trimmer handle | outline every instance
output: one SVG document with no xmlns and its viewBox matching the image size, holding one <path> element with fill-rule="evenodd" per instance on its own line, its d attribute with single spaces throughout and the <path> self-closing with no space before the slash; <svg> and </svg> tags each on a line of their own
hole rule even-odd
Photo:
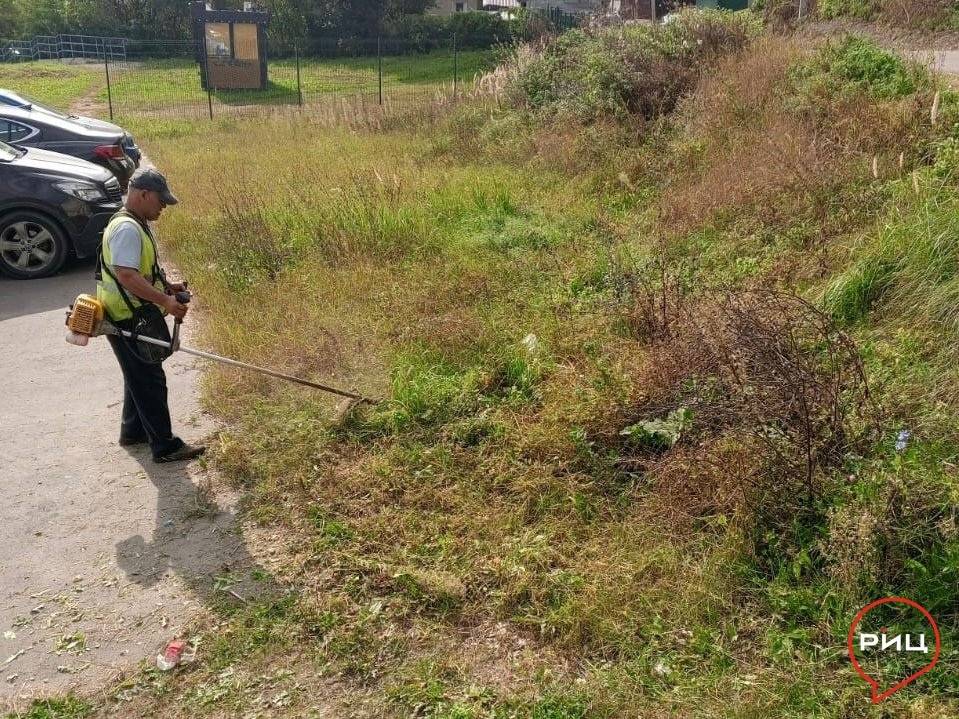
<svg viewBox="0 0 959 719">
<path fill-rule="evenodd" d="M 179 334 L 180 326 L 182 323 L 182 318 L 175 318 L 174 325 L 174 330 L 171 339 L 171 348 L 173 352 L 179 349 Z M 191 299 L 191 293 L 185 289 L 184 290 L 178 291 L 174 294 L 176 301 L 182 304 L 188 304 Z M 184 281 L 184 287 L 187 285 Z"/>
<path fill-rule="evenodd" d="M 192 296 L 190 292 L 185 289 L 184 290 L 178 291 L 174 294 L 176 301 L 182 304 L 188 304 L 190 301 Z M 175 318 L 175 325 L 178 325 L 182 323 L 182 318 Z M 184 281 L 184 287 L 187 285 Z"/>
</svg>

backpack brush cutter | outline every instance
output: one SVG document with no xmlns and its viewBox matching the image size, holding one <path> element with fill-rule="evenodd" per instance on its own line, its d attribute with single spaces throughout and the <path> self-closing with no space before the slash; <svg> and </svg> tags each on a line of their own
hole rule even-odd
<svg viewBox="0 0 959 719">
<path fill-rule="evenodd" d="M 161 347 L 171 352 L 180 351 L 196 356 L 253 371 L 344 397 L 348 399 L 347 406 L 340 408 L 338 414 L 360 403 L 376 404 L 377 400 L 370 399 L 348 391 L 314 382 L 266 368 L 249 364 L 225 357 L 180 345 L 179 341 L 180 319 L 176 320 L 170 342 L 146 336 L 118 328 L 105 317 L 103 305 L 97 298 L 87 294 L 80 294 L 71 306 L 66 319 L 67 332 L 66 341 L 72 344 L 85 346 L 91 337 L 110 334 Z M 187 292 L 179 292 L 175 295 L 178 301 L 185 304 L 189 302 L 191 295 Z"/>
</svg>

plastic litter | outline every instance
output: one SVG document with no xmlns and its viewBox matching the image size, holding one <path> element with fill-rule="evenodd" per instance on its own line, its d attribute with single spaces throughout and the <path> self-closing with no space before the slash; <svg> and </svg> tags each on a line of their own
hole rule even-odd
<svg viewBox="0 0 959 719">
<path fill-rule="evenodd" d="M 168 671 L 180 664 L 184 664 L 192 662 L 195 658 L 196 649 L 183 640 L 170 641 L 163 652 L 157 655 L 156 662 L 157 668 L 163 671 Z"/>
</svg>

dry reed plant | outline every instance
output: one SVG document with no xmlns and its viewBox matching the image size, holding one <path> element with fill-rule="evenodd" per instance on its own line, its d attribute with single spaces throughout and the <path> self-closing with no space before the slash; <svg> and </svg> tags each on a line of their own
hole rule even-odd
<svg viewBox="0 0 959 719">
<path fill-rule="evenodd" d="M 759 204 L 778 188 L 802 178 L 813 166 L 812 158 L 808 157 L 808 145 L 799 140 L 801 129 L 788 113 L 779 112 L 777 100 L 790 65 L 799 55 L 799 49 L 791 43 L 763 40 L 751 51 L 735 54 L 721 61 L 714 72 L 704 75 L 696 90 L 678 110 L 679 121 L 693 137 L 701 138 L 703 146 L 689 166 L 672 168 L 669 183 L 660 198 L 659 216 L 680 235 L 708 221 L 719 207 Z"/>
<path fill-rule="evenodd" d="M 479 98 L 492 98 L 500 105 L 503 101 L 504 97 L 509 90 L 526 71 L 529 66 L 542 55 L 544 46 L 542 42 L 534 44 L 527 43 L 517 46 L 513 51 L 509 60 L 501 63 L 494 69 L 478 77 L 474 82 L 472 96 Z"/>
<path fill-rule="evenodd" d="M 704 77 L 695 92 L 678 111 L 684 128 L 701 143 L 700 150 L 691 156 L 687 166 L 670 167 L 666 189 L 659 200 L 659 217 L 679 236 L 710 222 L 721 209 L 728 214 L 732 208 L 750 208 L 776 226 L 797 213 L 795 208 L 820 194 L 822 188 L 859 177 L 872 164 L 873 175 L 878 179 L 890 147 L 918 147 L 931 132 L 930 123 L 923 117 L 930 102 L 937 107 L 931 92 L 886 101 L 867 101 L 860 97 L 840 95 L 820 98 L 813 105 L 789 96 L 789 70 L 803 55 L 800 47 L 790 42 L 768 38 L 747 53 L 727 58 L 714 72 Z M 900 150 L 891 155 L 895 158 L 903 154 L 901 173 L 908 158 Z M 918 157 L 908 157 L 910 164 L 922 160 Z"/>
</svg>

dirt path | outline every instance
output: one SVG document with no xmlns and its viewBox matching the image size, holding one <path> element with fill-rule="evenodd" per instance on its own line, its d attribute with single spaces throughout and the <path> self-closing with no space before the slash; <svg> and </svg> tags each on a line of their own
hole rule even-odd
<svg viewBox="0 0 959 719">
<path fill-rule="evenodd" d="M 959 31 L 946 31 L 934 32 L 847 19 L 807 22 L 798 27 L 799 35 L 809 37 L 841 36 L 845 34 L 859 34 L 871 37 L 881 44 L 892 49 L 907 51 L 923 50 L 928 51 L 942 51 L 959 50 Z"/>
<path fill-rule="evenodd" d="M 919 60 L 930 67 L 939 72 L 951 75 L 959 75 L 959 50 L 918 50 L 916 51 L 907 51 L 909 55 Z"/>
<path fill-rule="evenodd" d="M 146 448 L 127 450 L 117 445 L 122 378 L 105 338 L 96 338 L 84 349 L 64 342 L 64 309 L 79 292 L 93 290 L 92 264 L 87 260 L 57 277 L 23 282 L 0 277 L 0 366 L 7 381 L 0 399 L 0 484 L 4 498 L 0 528 L 0 711 L 21 710 L 34 695 L 50 695 L 73 687 L 96 688 L 145 661 L 151 662 L 167 641 L 178 636 L 214 590 L 215 579 L 242 574 L 252 564 L 236 525 L 232 497 L 220 495 L 218 508 L 207 503 L 208 493 L 197 491 L 206 475 L 198 463 L 154 465 Z M 176 355 L 166 362 L 175 430 L 188 440 L 199 439 L 213 430 L 212 421 L 198 409 L 196 399 L 197 368 L 189 355 Z"/>
<path fill-rule="evenodd" d="M 85 96 L 77 99 L 70 105 L 69 112 L 76 115 L 93 117 L 104 119 L 109 118 L 109 105 L 98 98 L 98 94 L 106 84 L 105 78 L 102 82 L 89 89 Z"/>
</svg>

